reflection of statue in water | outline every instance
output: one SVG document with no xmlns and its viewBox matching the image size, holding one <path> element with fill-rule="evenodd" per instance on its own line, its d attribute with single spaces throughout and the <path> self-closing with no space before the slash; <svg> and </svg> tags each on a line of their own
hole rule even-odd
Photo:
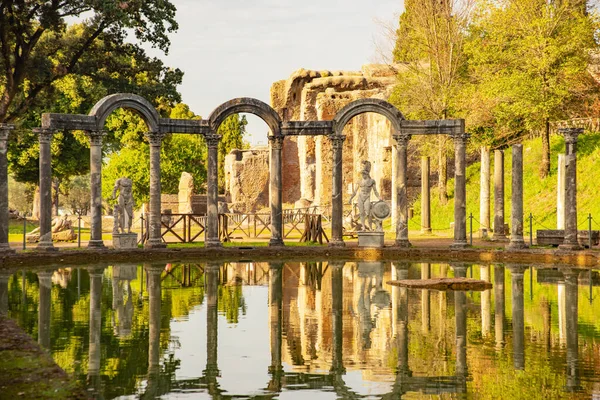
<svg viewBox="0 0 600 400">
<path fill-rule="evenodd" d="M 123 177 L 116 180 L 113 190 L 112 197 L 113 201 L 116 197 L 117 190 L 119 194 L 117 203 L 114 207 L 114 217 L 113 234 L 124 233 L 130 233 L 133 219 L 133 207 L 132 184 L 131 178 Z"/>
<path fill-rule="evenodd" d="M 361 225 L 363 231 L 372 230 L 371 203 L 371 189 L 374 192 L 376 197 L 381 201 L 380 196 L 376 188 L 376 181 L 370 177 L 371 163 L 365 160 L 366 161 L 362 161 L 362 167 L 361 174 L 362 178 L 349 200 L 349 204 L 352 204 L 352 200 L 358 192 L 358 203 Z M 365 223 L 365 218 L 368 218 L 368 229 Z"/>
</svg>

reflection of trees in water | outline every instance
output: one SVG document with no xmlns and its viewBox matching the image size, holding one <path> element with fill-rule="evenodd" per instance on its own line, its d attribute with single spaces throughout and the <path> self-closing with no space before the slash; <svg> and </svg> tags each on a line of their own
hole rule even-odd
<svg viewBox="0 0 600 400">
<path fill-rule="evenodd" d="M 244 316 L 246 313 L 246 305 L 243 297 L 241 285 L 234 285 L 232 286 L 219 286 L 218 293 L 218 309 L 226 318 L 228 323 L 238 323 L 240 311 Z"/>
</svg>

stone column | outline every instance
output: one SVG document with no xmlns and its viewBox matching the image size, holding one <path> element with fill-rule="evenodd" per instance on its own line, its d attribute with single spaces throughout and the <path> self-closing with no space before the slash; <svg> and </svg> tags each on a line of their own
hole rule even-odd
<svg viewBox="0 0 600 400">
<path fill-rule="evenodd" d="M 514 144 L 512 147 L 512 183 L 511 206 L 511 234 L 509 248 L 514 249 L 522 249 L 527 247 L 523 238 L 523 227 L 524 223 L 523 216 L 523 144 Z"/>
<path fill-rule="evenodd" d="M 560 128 L 559 133 L 563 135 L 565 139 L 566 149 L 566 171 L 565 175 L 566 179 L 565 214 L 565 231 L 564 242 L 558 248 L 568 250 L 580 250 L 581 248 L 577 239 L 577 188 L 576 169 L 577 167 L 576 150 L 578 135 L 583 132 L 583 128 Z"/>
<path fill-rule="evenodd" d="M 490 152 L 488 147 L 484 146 L 481 149 L 480 187 L 480 229 L 481 237 L 483 238 L 487 237 L 490 231 Z"/>
<path fill-rule="evenodd" d="M 8 196 L 8 163 L 7 159 L 8 143 L 8 138 L 10 130 L 14 129 L 14 125 L 0 123 L 0 254 L 5 254 L 15 251 L 10 249 L 8 238 L 9 215 Z"/>
<path fill-rule="evenodd" d="M 432 232 L 431 228 L 430 211 L 430 161 L 429 157 L 421 157 L 421 233 L 428 234 Z"/>
<path fill-rule="evenodd" d="M 101 392 L 101 380 L 100 375 L 102 347 L 101 349 L 102 311 L 101 305 L 102 291 L 102 284 L 103 268 L 93 268 L 88 268 L 90 283 L 89 310 L 89 344 L 88 353 L 87 390 L 95 399 Z"/>
<path fill-rule="evenodd" d="M 282 330 L 283 314 L 282 310 L 283 288 L 282 280 L 283 278 L 283 268 L 284 264 L 281 262 L 271 262 L 269 265 L 269 306 L 270 338 L 271 364 L 269 367 L 269 373 L 272 377 L 267 388 L 272 391 L 277 391 L 281 390 L 281 381 L 283 376 L 282 355 Z"/>
<path fill-rule="evenodd" d="M 329 262 L 331 273 L 332 315 L 332 364 L 330 373 L 336 375 L 344 374 L 345 370 L 343 363 L 343 272 L 344 262 L 336 261 Z"/>
<path fill-rule="evenodd" d="M 517 266 L 508 266 L 511 272 L 512 286 L 512 311 L 513 343 L 513 358 L 514 368 L 518 370 L 523 370 L 525 366 L 524 343 L 524 271 L 527 267 Z"/>
<path fill-rule="evenodd" d="M 100 131 L 87 131 L 87 135 L 90 141 L 90 186 L 91 208 L 91 221 L 90 240 L 87 247 L 94 248 L 105 248 L 102 238 L 102 184 L 101 180 L 102 166 L 102 143 L 104 132 Z"/>
<path fill-rule="evenodd" d="M 51 280 L 53 273 L 49 271 L 43 271 L 38 273 L 39 289 L 38 320 L 38 342 L 44 349 L 49 350 L 50 348 L 50 332 L 51 316 L 52 300 L 51 296 L 52 284 Z"/>
<path fill-rule="evenodd" d="M 463 248 L 468 247 L 466 229 L 466 145 L 469 135 L 465 134 L 463 125 L 463 132 L 453 135 L 455 150 L 455 186 L 454 209 L 454 243 L 450 246 L 453 248 Z"/>
<path fill-rule="evenodd" d="M 408 145 L 411 135 L 405 134 L 392 135 L 396 142 L 396 153 L 397 157 L 396 162 L 396 191 L 397 195 L 396 208 L 396 212 L 397 220 L 395 245 L 399 247 L 410 247 L 411 245 L 408 239 L 408 203 L 406 183 L 407 183 L 407 151 Z"/>
<path fill-rule="evenodd" d="M 495 336 L 496 348 L 499 350 L 503 348 L 505 343 L 504 340 L 504 331 L 505 309 L 505 267 L 501 265 L 494 265 L 494 284 L 495 322 L 494 320 L 495 328 Z"/>
<path fill-rule="evenodd" d="M 271 226 L 271 238 L 268 246 L 283 246 L 283 219 L 282 210 L 283 206 L 282 195 L 282 151 L 284 136 L 269 136 L 270 150 L 270 188 Z"/>
<path fill-rule="evenodd" d="M 333 159 L 333 163 L 332 167 L 333 171 L 332 188 L 332 212 L 331 216 L 332 226 L 332 237 L 329 246 L 336 247 L 341 247 L 345 246 L 343 239 L 343 195 L 342 180 L 343 176 L 342 161 L 342 153 L 345 136 L 335 134 L 328 136 L 332 143 Z"/>
<path fill-rule="evenodd" d="M 207 216 L 205 242 L 205 247 L 221 247 L 219 236 L 218 197 L 218 146 L 221 139 L 221 135 L 214 134 L 210 134 L 205 136 L 208 147 L 207 185 Z"/>
<path fill-rule="evenodd" d="M 160 157 L 163 134 L 156 132 L 147 132 L 146 136 L 150 145 L 150 186 L 149 217 L 149 232 L 148 240 L 145 245 L 145 248 L 163 248 L 167 246 L 162 242 L 161 233 L 161 176 Z"/>
<path fill-rule="evenodd" d="M 504 212 L 504 150 L 500 149 L 494 150 L 494 224 L 493 231 L 494 229 L 492 240 L 497 241 L 507 241 L 504 230 L 505 219 Z"/>
<path fill-rule="evenodd" d="M 565 154 L 558 154 L 557 181 L 557 229 L 564 230 L 565 228 L 565 190 L 566 182 L 565 175 L 566 167 L 565 158 Z"/>
<path fill-rule="evenodd" d="M 565 285 L 566 321 L 566 353 L 567 375 L 567 382 L 566 386 L 568 392 L 575 392 L 581 390 L 578 363 L 579 354 L 578 339 L 578 282 L 579 270 L 573 269 L 569 269 L 563 272 L 565 276 Z"/>
<path fill-rule="evenodd" d="M 52 234 L 51 230 L 52 224 L 52 185 L 51 162 L 51 142 L 53 135 L 53 131 L 49 129 L 37 128 L 33 131 L 39 135 L 40 158 L 39 159 L 39 176 L 40 180 L 39 184 L 40 192 L 40 232 L 39 242 L 37 248 L 41 250 L 58 250 L 53 245 Z"/>
</svg>

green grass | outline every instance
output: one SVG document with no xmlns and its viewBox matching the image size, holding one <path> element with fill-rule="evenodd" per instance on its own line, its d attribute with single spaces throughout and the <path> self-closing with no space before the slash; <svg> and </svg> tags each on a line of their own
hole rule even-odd
<svg viewBox="0 0 600 400">
<path fill-rule="evenodd" d="M 524 235 L 527 242 L 529 235 L 529 214 L 533 214 L 533 227 L 534 237 L 536 229 L 556 229 L 556 195 L 558 154 L 565 152 L 564 138 L 554 134 L 551 139 L 551 171 L 549 176 L 543 179 L 539 175 L 542 153 L 541 138 L 525 141 L 523 146 L 524 158 Z M 593 215 L 592 230 L 600 230 L 600 202 L 598 183 L 600 176 L 600 133 L 587 133 L 579 137 L 577 153 L 578 224 L 580 230 L 588 230 L 588 214 Z M 431 223 L 434 233 L 451 234 L 449 227 L 454 218 L 454 181 L 450 180 L 448 185 L 449 201 L 445 206 L 440 203 L 437 188 L 431 190 Z M 467 231 L 469 227 L 469 214 L 473 213 L 473 232 L 479 230 L 480 163 L 476 162 L 468 166 L 466 175 L 467 179 Z M 505 149 L 505 221 L 510 224 L 511 201 L 512 159 L 511 148 Z M 414 217 L 409 223 L 409 230 L 420 230 L 420 198 L 413 203 Z M 491 172 L 491 222 L 493 226 L 494 201 L 493 178 L 494 163 L 492 153 Z"/>
</svg>

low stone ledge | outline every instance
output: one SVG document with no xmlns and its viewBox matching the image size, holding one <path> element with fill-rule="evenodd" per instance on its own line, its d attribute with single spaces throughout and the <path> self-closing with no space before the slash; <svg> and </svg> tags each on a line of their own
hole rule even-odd
<svg viewBox="0 0 600 400">
<path fill-rule="evenodd" d="M 436 279 L 427 279 L 405 280 L 395 280 L 386 282 L 390 285 L 418 289 L 426 289 L 442 291 L 484 291 L 492 288 L 493 286 L 490 282 L 466 278 L 440 278 Z"/>
</svg>

